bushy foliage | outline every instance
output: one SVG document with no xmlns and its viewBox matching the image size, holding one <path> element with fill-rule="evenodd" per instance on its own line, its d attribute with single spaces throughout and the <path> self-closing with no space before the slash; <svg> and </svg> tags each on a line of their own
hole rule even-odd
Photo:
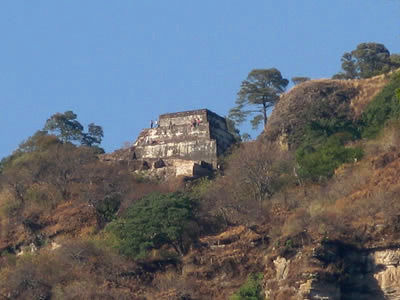
<svg viewBox="0 0 400 300">
<path fill-rule="evenodd" d="M 89 241 L 70 241 L 67 243 L 63 243 L 61 247 L 52 251 L 44 251 L 34 254 L 25 254 L 19 257 L 10 257 L 7 262 L 2 264 L 0 270 L 0 294 L 5 299 L 132 299 L 132 294 L 125 286 L 133 285 L 137 279 L 130 278 L 128 271 L 134 273 L 134 265 L 122 257 L 116 255 L 108 249 L 99 247 L 94 243 Z M 128 275 L 120 276 L 124 273 Z"/>
<path fill-rule="evenodd" d="M 352 124 L 352 119 L 353 113 L 351 107 L 351 99 L 357 95 L 357 91 L 355 88 L 333 82 L 321 82 L 314 87 L 300 86 L 291 93 L 288 94 L 288 99 L 284 99 L 291 102 L 283 104 L 289 108 L 279 111 L 283 118 L 280 120 L 271 116 L 270 128 L 272 132 L 271 138 L 275 139 L 283 132 L 288 134 L 288 144 L 291 149 L 296 149 L 303 143 L 305 138 L 308 138 L 307 131 L 310 126 L 322 136 L 327 136 L 340 131 L 350 131 L 355 135 L 357 130 L 356 125 Z M 312 139 L 316 136 L 310 136 Z"/>
<path fill-rule="evenodd" d="M 3 162 L 2 166 L 3 170 L 0 176 L 0 214 L 3 221 L 14 220 L 19 224 L 30 230 L 38 230 L 43 227 L 46 221 L 52 213 L 61 207 L 71 209 L 83 206 L 93 222 L 93 226 L 101 227 L 114 218 L 121 204 L 126 198 L 138 185 L 124 167 L 107 165 L 99 161 L 95 147 L 79 146 L 69 143 L 63 143 L 56 137 L 39 131 L 20 145 L 18 149 Z M 3 237 L 14 232 L 12 227 L 3 227 Z M 77 231 L 81 230 L 78 225 L 73 225 Z"/>
<path fill-rule="evenodd" d="M 383 89 L 368 105 L 364 111 L 361 118 L 361 124 L 362 136 L 366 138 L 373 138 L 377 136 L 377 135 L 385 125 L 388 120 L 393 119 L 399 119 L 400 115 L 400 97 L 399 93 L 400 85 L 400 73 L 395 73 L 392 77 L 390 81 Z"/>
<path fill-rule="evenodd" d="M 259 142 L 254 142 L 242 145 L 227 159 L 227 167 L 226 176 L 229 176 L 236 185 L 231 187 L 234 194 L 244 200 L 249 197 L 260 202 L 272 196 L 285 182 L 290 172 L 290 159 L 275 145 L 267 142 L 263 143 Z"/>
<path fill-rule="evenodd" d="M 121 194 L 117 192 L 113 193 L 111 193 L 105 196 L 103 201 L 99 202 L 96 208 L 98 213 L 103 219 L 105 222 L 109 222 L 114 219 L 119 208 L 121 204 Z"/>
<path fill-rule="evenodd" d="M 265 298 L 262 294 L 262 283 L 263 275 L 260 273 L 256 274 L 251 274 L 248 278 L 246 282 L 241 286 L 239 290 L 230 297 L 230 300 L 262 300 Z"/>
<path fill-rule="evenodd" d="M 279 96 L 285 89 L 289 82 L 287 79 L 283 78 L 280 71 L 275 68 L 268 69 L 254 69 L 248 74 L 247 79 L 242 82 L 236 102 L 236 106 L 229 111 L 229 118 L 233 120 L 236 124 L 241 124 L 250 115 L 254 116 L 251 122 L 253 128 L 258 128 L 259 124 L 262 123 L 266 126 L 267 118 L 267 113 L 268 109 L 274 106 L 279 100 Z"/>
<path fill-rule="evenodd" d="M 309 110 L 309 121 L 302 136 L 297 138 L 302 141 L 296 151 L 296 160 L 298 164 L 298 174 L 300 178 L 315 181 L 331 177 L 334 173 L 335 169 L 344 163 L 352 162 L 356 159 L 362 158 L 362 150 L 358 148 L 350 148 L 345 146 L 346 143 L 360 138 L 360 131 L 358 123 L 354 121 L 350 118 L 349 107 L 348 103 L 343 102 L 336 107 L 326 101 L 321 101 Z"/>
<path fill-rule="evenodd" d="M 71 144 L 63 144 L 55 142 L 50 144 L 47 143 L 51 138 L 44 136 L 38 139 L 38 143 L 28 151 L 23 150 L 23 148 L 19 149 L 11 160 L 7 164 L 3 172 L 1 183 L 1 188 L 6 188 L 13 191 L 14 196 L 23 204 L 27 204 L 32 201 L 43 204 L 42 207 L 50 208 L 59 201 L 66 200 L 70 197 L 70 186 L 77 182 L 77 179 L 84 180 L 87 174 L 84 174 L 85 166 L 95 162 L 97 158 L 89 148 L 78 148 Z M 58 193 L 52 193 L 54 189 Z M 45 142 L 44 146 L 41 142 Z M 54 197 L 58 195 L 56 200 Z"/>
<path fill-rule="evenodd" d="M 44 128 L 45 131 L 49 131 L 54 134 L 56 134 L 59 139 L 64 142 L 77 142 L 83 145 L 90 146 L 96 146 L 99 150 L 105 152 L 100 148 L 98 147 L 100 144 L 104 135 L 102 127 L 91 123 L 88 126 L 88 132 L 83 131 L 84 128 L 81 124 L 77 119 L 77 115 L 71 111 L 67 111 L 63 113 L 57 113 L 51 116 L 46 122 Z"/>
<path fill-rule="evenodd" d="M 292 77 L 291 80 L 295 86 L 296 85 L 297 85 L 305 82 L 310 80 L 310 78 L 309 77 L 297 76 L 296 77 Z"/>
<path fill-rule="evenodd" d="M 110 223 L 107 230 L 117 237 L 118 241 L 117 246 L 118 250 L 124 255 L 135 258 L 142 258 L 146 256 L 148 250 L 155 248 L 159 248 L 163 245 L 168 245 L 172 247 L 181 255 L 187 251 L 188 244 L 193 237 L 193 228 L 189 231 L 189 227 L 193 225 L 195 202 L 182 193 L 172 193 L 166 194 L 154 193 L 143 198 L 139 201 L 133 204 L 126 212 L 125 216 Z"/>
<path fill-rule="evenodd" d="M 228 131 L 232 134 L 235 140 L 235 142 L 241 142 L 242 138 L 241 139 L 240 131 L 236 126 L 234 120 L 233 120 L 228 117 L 226 119 L 226 123 Z"/>
<path fill-rule="evenodd" d="M 299 175 L 304 178 L 315 180 L 332 176 L 335 169 L 344 163 L 360 159 L 363 154 L 361 148 L 353 148 L 345 147 L 345 143 L 351 140 L 356 140 L 360 138 L 375 138 L 389 120 L 398 120 L 400 116 L 400 99 L 398 95 L 400 87 L 400 73 L 395 73 L 392 77 L 390 81 L 376 97 L 368 104 L 359 121 L 350 120 L 348 116 L 339 112 L 336 114 L 317 113 L 320 117 L 309 122 L 306 132 L 302 138 L 302 143 L 296 152 L 296 158 L 299 165 Z M 322 112 L 327 109 L 318 105 L 312 110 L 321 110 Z"/>
<path fill-rule="evenodd" d="M 399 67 L 396 61 L 396 57 L 391 57 L 389 50 L 382 44 L 376 43 L 361 43 L 353 51 L 344 53 L 341 59 L 343 71 L 333 76 L 333 78 L 340 79 L 368 78 L 380 74 L 389 72 L 391 69 Z"/>
<path fill-rule="evenodd" d="M 313 146 L 306 144 L 297 150 L 296 155 L 297 161 L 299 165 L 298 175 L 303 178 L 315 181 L 330 177 L 334 174 L 334 170 L 344 163 L 352 162 L 361 158 L 363 153 L 361 148 L 345 148 L 345 142 L 349 140 L 349 135 L 337 133 L 331 136 L 318 145 Z"/>
<path fill-rule="evenodd" d="M 268 217 L 267 211 L 271 204 L 269 200 L 272 196 L 292 183 L 296 180 L 293 173 L 294 159 L 290 152 L 283 151 L 274 143 L 259 141 L 247 142 L 233 148 L 231 154 L 225 158 L 221 174 L 211 181 L 199 181 L 192 189 L 192 194 L 199 199 L 199 214 L 203 228 L 206 233 L 215 233 L 225 227 L 231 225 L 245 224 L 252 225 L 255 223 L 262 222 Z"/>
</svg>

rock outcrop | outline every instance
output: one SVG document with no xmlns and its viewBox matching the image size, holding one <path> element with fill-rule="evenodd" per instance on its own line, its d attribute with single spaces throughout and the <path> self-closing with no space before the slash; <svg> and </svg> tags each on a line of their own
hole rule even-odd
<svg viewBox="0 0 400 300">
<path fill-rule="evenodd" d="M 321 244 L 308 253 L 300 253 L 289 259 L 277 256 L 267 267 L 270 273 L 275 271 L 275 276 L 268 276 L 266 280 L 266 294 L 269 299 L 282 299 L 283 295 L 288 299 L 305 299 L 312 300 L 319 299 L 332 300 L 349 299 L 382 300 L 387 299 L 391 300 L 400 299 L 400 247 L 360 249 L 338 242 L 330 242 Z"/>
<path fill-rule="evenodd" d="M 278 143 L 283 150 L 293 149 L 297 147 L 301 138 L 304 134 L 307 125 L 310 121 L 321 117 L 328 118 L 333 116 L 338 117 L 343 117 L 349 119 L 358 119 L 366 106 L 379 92 L 389 80 L 383 74 L 372 78 L 355 80 L 341 80 L 327 79 L 311 80 L 300 84 L 281 96 L 270 117 L 264 132 L 261 137 Z"/>
</svg>

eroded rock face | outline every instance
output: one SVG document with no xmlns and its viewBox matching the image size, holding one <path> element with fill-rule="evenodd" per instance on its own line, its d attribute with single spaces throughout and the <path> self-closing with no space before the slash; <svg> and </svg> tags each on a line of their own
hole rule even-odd
<svg viewBox="0 0 400 300">
<path fill-rule="evenodd" d="M 396 249 L 394 250 L 383 250 L 374 252 L 370 256 L 373 262 L 374 268 L 374 278 L 377 280 L 378 284 L 386 298 L 384 299 L 400 299 L 400 249 Z"/>
<path fill-rule="evenodd" d="M 339 242 L 330 242 L 316 247 L 309 256 L 299 254 L 289 259 L 282 257 L 276 257 L 271 263 L 267 265 L 265 281 L 265 291 L 268 299 L 302 299 L 313 300 L 317 299 L 332 300 L 348 299 L 353 300 L 396 300 L 400 299 L 400 248 L 374 249 L 359 249 Z"/>
<path fill-rule="evenodd" d="M 301 284 L 297 294 L 297 298 L 299 299 L 312 300 L 316 299 L 325 300 L 341 300 L 341 293 L 340 289 L 337 284 L 330 282 L 321 281 L 314 279 L 308 279 L 305 283 Z"/>
<path fill-rule="evenodd" d="M 289 269 L 289 261 L 287 260 L 283 257 L 277 257 L 273 262 L 275 266 L 276 272 L 276 280 L 284 280 L 287 278 Z"/>
<path fill-rule="evenodd" d="M 267 243 L 267 239 L 263 234 L 257 233 L 251 229 L 241 225 L 236 227 L 229 228 L 224 232 L 215 236 L 208 236 L 200 238 L 198 246 L 183 258 L 182 273 L 183 278 L 207 287 L 206 289 L 197 289 L 198 296 L 193 299 L 228 299 L 243 283 L 247 279 L 248 274 L 262 272 L 263 265 L 261 252 Z"/>
</svg>

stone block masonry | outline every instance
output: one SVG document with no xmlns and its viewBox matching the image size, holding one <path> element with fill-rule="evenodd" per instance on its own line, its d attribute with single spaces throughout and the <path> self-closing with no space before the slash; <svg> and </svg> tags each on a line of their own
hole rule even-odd
<svg viewBox="0 0 400 300">
<path fill-rule="evenodd" d="M 112 163 L 115 162 L 126 165 L 133 171 L 142 172 L 162 178 L 174 176 L 201 177 L 208 174 L 218 167 L 218 157 L 224 153 L 235 141 L 234 137 L 229 132 L 224 118 L 206 109 L 202 109 L 182 112 L 163 114 L 159 116 L 158 127 L 144 129 L 139 135 L 136 141 L 131 148 L 118 150 L 113 153 L 102 155 L 101 160 Z"/>
<path fill-rule="evenodd" d="M 222 117 L 206 109 L 197 110 L 164 114 L 159 116 L 158 127 L 145 129 L 141 132 L 131 151 L 133 160 L 144 160 L 151 164 L 160 159 L 164 161 L 166 166 L 173 167 L 176 175 L 196 176 L 196 170 L 200 173 L 204 173 L 202 169 L 208 166 L 216 169 L 218 156 L 222 154 L 235 142 L 234 138 L 228 131 L 225 118 Z"/>
</svg>

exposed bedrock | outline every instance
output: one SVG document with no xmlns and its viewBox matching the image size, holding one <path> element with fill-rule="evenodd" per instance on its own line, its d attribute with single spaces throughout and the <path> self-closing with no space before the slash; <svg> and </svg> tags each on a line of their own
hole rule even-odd
<svg viewBox="0 0 400 300">
<path fill-rule="evenodd" d="M 347 299 L 352 300 L 360 299 L 371 300 L 400 300 L 400 246 L 371 249 L 360 249 L 338 242 L 327 242 L 313 249 L 312 254 L 299 253 L 295 256 L 290 258 L 276 257 L 267 268 L 274 269 L 275 275 L 266 279 L 266 294 L 269 299 L 281 299 L 285 295 L 291 299 L 307 299 L 312 300 L 316 299 L 335 300 Z"/>
</svg>

